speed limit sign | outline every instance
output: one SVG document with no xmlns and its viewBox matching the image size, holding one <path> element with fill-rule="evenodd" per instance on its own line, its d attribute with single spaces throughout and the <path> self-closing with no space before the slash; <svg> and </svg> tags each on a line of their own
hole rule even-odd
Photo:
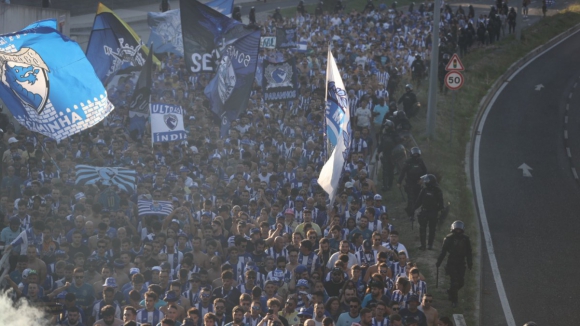
<svg viewBox="0 0 580 326">
<path fill-rule="evenodd" d="M 462 74 L 458 71 L 451 71 L 446 74 L 445 79 L 445 86 L 451 90 L 457 90 L 461 88 L 464 82 L 464 78 Z"/>
</svg>

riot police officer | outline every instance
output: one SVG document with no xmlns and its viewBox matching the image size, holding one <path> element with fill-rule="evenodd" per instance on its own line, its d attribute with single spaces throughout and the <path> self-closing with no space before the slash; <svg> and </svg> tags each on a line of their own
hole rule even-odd
<svg viewBox="0 0 580 326">
<path fill-rule="evenodd" d="M 323 13 L 323 6 L 322 8 L 323 3 L 321 0 L 317 5 L 315 9 L 315 16 L 318 17 L 322 15 Z"/>
<path fill-rule="evenodd" d="M 444 240 L 442 249 L 436 264 L 437 268 L 439 267 L 447 254 L 448 252 L 449 255 L 445 269 L 446 270 L 446 274 L 450 276 L 450 288 L 447 292 L 454 308 L 457 306 L 458 296 L 458 291 L 464 286 L 464 281 L 466 262 L 468 268 L 472 270 L 472 249 L 470 240 L 468 236 L 464 234 L 464 230 L 465 226 L 463 222 L 458 220 L 452 223 L 451 228 L 451 233 L 446 236 Z"/>
<path fill-rule="evenodd" d="M 397 103 L 399 104 L 403 103 L 403 108 L 409 118 L 412 118 L 416 112 L 414 112 L 414 107 L 417 103 L 418 102 L 417 97 L 413 90 L 413 86 L 410 84 L 406 84 L 405 88 L 406 92 L 400 97 Z"/>
<path fill-rule="evenodd" d="M 297 12 L 302 15 L 305 15 L 307 12 L 304 6 L 304 4 L 303 0 L 301 0 L 298 5 L 297 8 Z"/>
<path fill-rule="evenodd" d="M 435 235 L 435 231 L 439 213 L 444 207 L 442 192 L 437 183 L 436 177 L 430 173 L 421 177 L 424 188 L 420 192 L 415 205 L 415 209 L 422 208 L 418 216 L 418 220 L 420 227 L 420 239 L 421 245 L 420 250 L 425 250 L 427 227 L 429 228 L 428 248 L 432 251 Z"/>
<path fill-rule="evenodd" d="M 233 9 L 232 18 L 240 22 L 242 21 L 241 6 L 237 6 Z"/>
<path fill-rule="evenodd" d="M 255 25 L 256 23 L 256 17 L 255 8 L 256 7 L 252 6 L 249 13 L 249 19 L 250 25 Z"/>
<path fill-rule="evenodd" d="M 405 191 L 407 194 L 407 204 L 406 211 L 409 218 L 414 217 L 415 207 L 415 203 L 421 189 L 420 180 L 421 176 L 427 174 L 427 169 L 421 157 L 421 150 L 417 147 L 412 147 L 410 153 L 411 157 L 405 161 L 398 180 L 397 185 L 400 189 L 403 179 L 405 179 Z"/>
<path fill-rule="evenodd" d="M 283 20 L 283 18 L 280 11 L 280 7 L 277 7 L 272 17 L 273 17 L 274 20 L 278 22 L 282 22 Z"/>
<path fill-rule="evenodd" d="M 379 144 L 377 152 L 377 156 L 382 154 L 381 161 L 383 170 L 382 179 L 382 191 L 386 191 L 390 190 L 393 182 L 394 176 L 394 168 L 395 166 L 391 154 L 394 147 L 400 142 L 398 133 L 395 128 L 395 124 L 389 119 L 383 121 L 379 140 Z"/>
<path fill-rule="evenodd" d="M 424 76 L 426 69 L 425 65 L 420 55 L 416 53 L 415 58 L 411 66 L 413 83 L 416 83 L 418 89 L 419 87 L 420 89 L 422 78 L 423 80 Z"/>
</svg>

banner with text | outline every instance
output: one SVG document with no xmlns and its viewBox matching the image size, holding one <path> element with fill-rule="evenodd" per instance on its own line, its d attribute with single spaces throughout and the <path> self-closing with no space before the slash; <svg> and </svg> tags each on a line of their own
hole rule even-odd
<svg viewBox="0 0 580 326">
<path fill-rule="evenodd" d="M 296 28 L 276 28 L 276 48 L 295 48 L 297 43 L 297 37 Z"/>
<path fill-rule="evenodd" d="M 185 131 L 183 119 L 183 110 L 181 106 L 168 104 L 156 103 L 151 103 L 150 108 L 152 143 L 163 142 L 187 140 L 187 134 Z"/>
<path fill-rule="evenodd" d="M 298 75 L 294 58 L 293 58 L 284 62 L 274 63 L 264 60 L 263 67 L 263 77 L 262 84 L 264 99 L 271 102 L 278 101 L 284 101 L 293 100 L 298 97 Z"/>
</svg>

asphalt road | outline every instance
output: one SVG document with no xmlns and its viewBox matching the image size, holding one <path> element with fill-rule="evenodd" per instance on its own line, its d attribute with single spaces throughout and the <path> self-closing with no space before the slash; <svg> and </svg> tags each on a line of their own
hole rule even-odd
<svg viewBox="0 0 580 326">
<path fill-rule="evenodd" d="M 482 197 L 501 277 L 516 326 L 533 319 L 540 325 L 577 325 L 580 314 L 574 303 L 580 298 L 580 283 L 578 279 L 580 248 L 578 244 L 580 224 L 580 188 L 571 169 L 571 162 L 580 168 L 580 42 L 580 33 L 576 33 L 534 61 L 522 70 L 505 86 L 489 112 L 482 131 L 479 152 L 479 170 Z M 486 252 L 483 270 L 482 325 L 507 325 Z M 531 177 L 525 177 L 523 169 L 517 169 L 524 163 L 531 167 Z M 568 130 L 568 145 L 571 149 L 571 161 L 564 142 L 564 130 Z"/>
</svg>

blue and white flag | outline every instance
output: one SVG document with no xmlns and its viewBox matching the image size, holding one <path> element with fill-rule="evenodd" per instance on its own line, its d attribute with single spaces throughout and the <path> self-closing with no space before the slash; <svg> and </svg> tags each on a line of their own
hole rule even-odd
<svg viewBox="0 0 580 326">
<path fill-rule="evenodd" d="M 156 103 L 151 103 L 150 108 L 152 143 L 187 140 L 187 134 L 184 127 L 183 116 L 183 110 L 181 106 L 168 104 Z"/>
<path fill-rule="evenodd" d="M 308 49 L 308 43 L 303 41 L 300 41 L 296 43 L 296 48 L 292 50 L 296 51 L 294 52 L 302 53 L 306 53 Z"/>
<path fill-rule="evenodd" d="M 108 99 L 106 91 L 97 77 L 93 68 L 78 44 L 52 27 L 57 23 L 49 20 L 38 22 L 21 31 L 0 36 L 0 96 L 16 120 L 28 129 L 58 140 L 63 139 L 95 125 L 105 118 L 114 108 Z"/>
<path fill-rule="evenodd" d="M 136 190 L 136 179 L 137 173 L 133 170 L 123 168 L 111 167 L 97 167 L 86 165 L 76 165 L 76 179 L 75 184 L 80 186 L 98 183 L 109 186 L 116 186 L 121 190 L 132 193 Z"/>
<path fill-rule="evenodd" d="M 351 136 L 350 113 L 348 102 L 348 96 L 334 58 L 330 50 L 328 52 L 327 73 L 326 108 L 325 113 L 326 127 L 327 153 L 331 153 L 321 171 L 318 180 L 318 184 L 328 193 L 331 203 L 333 203 L 339 187 L 339 182 L 344 166 L 349 154 Z"/>
<path fill-rule="evenodd" d="M 118 72 L 125 70 L 130 70 L 139 71 L 145 63 L 149 50 L 143 43 L 141 39 L 129 25 L 121 19 L 111 10 L 101 3 L 99 3 L 86 51 L 87 57 L 93 66 L 97 75 L 104 85 L 107 85 Z M 157 66 L 161 63 L 153 56 L 153 61 Z"/>
<path fill-rule="evenodd" d="M 155 53 L 172 53 L 183 58 L 184 54 L 182 30 L 180 12 L 180 8 L 162 13 L 158 12 L 149 12 L 147 18 L 148 25 L 151 30 L 150 36 L 147 44 L 152 44 Z M 206 3 L 206 5 L 220 13 L 230 18 L 233 12 L 234 0 L 214 0 Z"/>
<path fill-rule="evenodd" d="M 204 92 L 211 102 L 211 110 L 221 119 L 221 133 L 224 137 L 229 129 L 231 121 L 237 119 L 240 113 L 246 109 L 252 86 L 254 81 L 260 41 L 260 30 L 255 27 L 245 25 L 233 19 L 228 18 L 211 8 L 196 1 L 181 0 L 180 5 L 181 10 L 186 64 L 192 72 L 208 71 L 216 74 L 206 87 Z"/>
<path fill-rule="evenodd" d="M 230 18 L 231 18 L 234 6 L 234 0 L 215 0 L 205 3 L 205 5 L 226 16 Z"/>
<path fill-rule="evenodd" d="M 172 202 L 168 201 L 143 200 L 142 200 L 138 200 L 138 216 L 151 215 L 159 215 L 166 216 L 172 213 L 173 209 Z"/>
<path fill-rule="evenodd" d="M 183 40 L 181 23 L 180 10 L 176 9 L 161 13 L 159 12 L 149 12 L 147 15 L 147 21 L 151 31 L 148 44 L 152 44 L 152 48 L 155 53 L 164 53 L 168 52 L 176 55 L 182 57 L 184 52 L 183 47 Z"/>
</svg>

